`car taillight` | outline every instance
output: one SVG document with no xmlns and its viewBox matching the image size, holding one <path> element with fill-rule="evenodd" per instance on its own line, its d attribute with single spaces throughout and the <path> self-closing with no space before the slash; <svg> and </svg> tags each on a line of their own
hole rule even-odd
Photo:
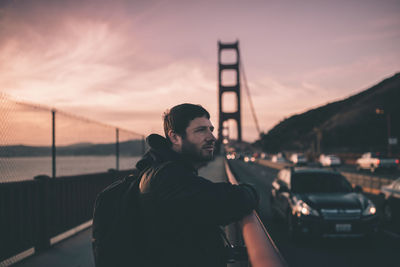
<svg viewBox="0 0 400 267">
<path fill-rule="evenodd" d="M 380 159 L 376 159 L 378 160 L 376 161 L 378 166 L 380 163 Z"/>
<path fill-rule="evenodd" d="M 396 161 L 396 164 L 399 164 L 399 159 L 396 159 L 395 163 Z"/>
</svg>

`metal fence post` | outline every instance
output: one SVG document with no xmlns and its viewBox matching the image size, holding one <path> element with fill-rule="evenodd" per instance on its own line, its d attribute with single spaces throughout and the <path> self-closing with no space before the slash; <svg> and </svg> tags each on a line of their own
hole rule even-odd
<svg viewBox="0 0 400 267">
<path fill-rule="evenodd" d="M 51 230 L 50 217 L 52 213 L 51 209 L 52 205 L 53 199 L 50 198 L 51 188 L 52 182 L 55 182 L 50 177 L 44 175 L 40 176 L 33 177 L 39 183 L 40 187 L 41 194 L 37 195 L 40 208 L 39 213 L 40 213 L 39 220 L 40 221 L 39 226 L 38 233 L 36 241 L 34 245 L 36 251 L 40 251 L 45 250 L 50 247 L 50 234 Z"/>
<path fill-rule="evenodd" d="M 119 130 L 120 129 L 116 128 L 116 169 L 118 172 L 119 168 Z"/>
<path fill-rule="evenodd" d="M 55 136 L 55 116 L 56 110 L 54 109 L 51 110 L 52 114 L 52 178 L 56 178 L 56 153 Z"/>
</svg>

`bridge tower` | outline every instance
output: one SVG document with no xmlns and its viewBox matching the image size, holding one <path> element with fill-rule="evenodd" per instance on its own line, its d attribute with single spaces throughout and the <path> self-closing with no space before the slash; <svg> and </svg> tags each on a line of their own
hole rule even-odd
<svg viewBox="0 0 400 267">
<path fill-rule="evenodd" d="M 237 41 L 233 43 L 221 43 L 219 40 L 218 45 L 219 46 L 218 53 L 219 75 L 219 119 L 218 138 L 219 142 L 223 142 L 223 136 L 224 122 L 232 119 L 236 121 L 237 127 L 237 141 L 242 141 L 241 128 L 241 120 L 240 81 L 239 64 L 240 60 L 239 49 L 239 42 Z M 229 92 L 233 92 L 236 97 L 236 110 L 232 112 L 225 112 L 223 106 L 222 98 L 223 94 Z M 236 56 L 236 61 L 234 62 L 225 63 L 221 62 L 221 54 L 228 49 L 231 53 L 232 49 Z M 223 80 L 223 74 L 226 70 L 234 73 L 234 84 L 226 84 Z"/>
</svg>

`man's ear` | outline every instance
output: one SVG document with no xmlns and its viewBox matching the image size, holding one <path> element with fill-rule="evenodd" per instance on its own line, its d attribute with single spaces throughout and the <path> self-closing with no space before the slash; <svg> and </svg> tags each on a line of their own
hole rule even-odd
<svg viewBox="0 0 400 267">
<path fill-rule="evenodd" d="M 168 136 L 170 140 L 173 145 L 180 145 L 182 142 L 182 137 L 178 134 L 175 132 L 171 130 L 168 132 Z"/>
</svg>

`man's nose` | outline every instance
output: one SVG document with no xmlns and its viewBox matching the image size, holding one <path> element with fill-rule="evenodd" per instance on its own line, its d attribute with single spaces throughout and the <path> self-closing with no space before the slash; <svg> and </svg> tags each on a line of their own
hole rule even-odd
<svg viewBox="0 0 400 267">
<path fill-rule="evenodd" d="M 211 141 L 215 142 L 216 140 L 216 138 L 212 132 L 210 130 L 210 133 L 208 137 L 208 140 Z"/>
</svg>

